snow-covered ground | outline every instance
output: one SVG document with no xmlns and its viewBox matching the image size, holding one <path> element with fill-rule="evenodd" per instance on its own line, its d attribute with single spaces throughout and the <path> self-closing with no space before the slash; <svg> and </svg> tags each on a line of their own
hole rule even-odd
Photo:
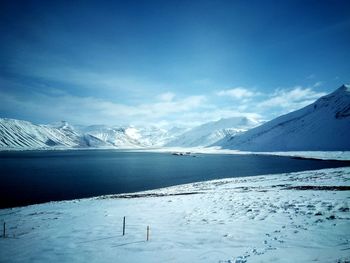
<svg viewBox="0 0 350 263">
<path fill-rule="evenodd" d="M 350 160 L 350 151 L 297 151 L 275 152 L 256 152 L 233 150 L 227 149 L 223 149 L 220 147 L 162 147 L 164 148 L 133 149 L 133 151 L 159 152 L 180 153 L 187 153 L 189 152 L 193 154 L 253 154 L 285 156 L 299 157 L 304 158 L 310 158 L 324 160 L 341 160 L 346 161 Z"/>
<path fill-rule="evenodd" d="M 18 208 L 0 210 L 0 222 L 6 221 L 7 238 L 0 238 L 0 262 L 240 262 L 350 262 L 350 215 L 349 211 L 350 191 L 350 168 L 338 168 L 295 173 L 217 180 L 178 186 L 128 195 L 109 196 L 81 200 L 57 202 Z M 126 215 L 126 235 L 122 236 L 122 217 Z M 146 242 L 146 225 L 150 226 L 150 241 Z"/>
<path fill-rule="evenodd" d="M 289 156 L 307 158 L 317 159 L 328 160 L 345 160 L 349 161 L 350 159 L 350 151 L 291 151 L 287 152 L 264 152 L 260 154 L 264 154 L 272 155 L 285 156 Z"/>
</svg>

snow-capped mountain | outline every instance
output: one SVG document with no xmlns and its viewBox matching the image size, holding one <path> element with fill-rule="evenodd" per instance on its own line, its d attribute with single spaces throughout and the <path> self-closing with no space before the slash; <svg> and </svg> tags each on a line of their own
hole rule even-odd
<svg viewBox="0 0 350 263">
<path fill-rule="evenodd" d="M 93 126 L 88 126 L 82 129 L 83 134 L 92 136 L 104 142 L 109 145 L 116 147 L 128 148 L 139 147 L 143 146 L 139 140 L 139 136 L 137 130 L 131 127 L 110 127 L 102 125 L 91 125 Z"/>
<path fill-rule="evenodd" d="M 80 135 L 70 126 L 66 123 L 56 126 L 46 125 L 36 125 L 26 121 L 10 119 L 0 119 L 0 148 L 16 149 L 19 148 L 32 148 L 61 147 L 78 147 L 86 143 L 81 141 Z"/>
<path fill-rule="evenodd" d="M 118 127 L 111 127 L 103 125 L 80 126 L 74 127 L 64 121 L 55 123 L 48 125 L 37 125 L 26 121 L 11 119 L 0 119 L 0 149 L 12 150 L 23 149 L 37 149 L 60 148 L 77 148 L 96 147 L 129 148 L 152 147 L 160 147 L 176 136 L 181 133 L 182 129 L 176 129 L 166 130 L 151 126 L 149 127 L 136 127 L 132 126 Z"/>
<path fill-rule="evenodd" d="M 243 132 L 253 127 L 258 126 L 259 122 L 251 118 L 245 117 L 231 117 L 233 118 L 222 119 L 215 121 L 203 124 L 192 129 L 179 136 L 173 140 L 166 144 L 166 146 L 173 147 L 194 147 L 201 146 L 203 147 L 211 145 L 228 136 L 232 136 Z"/>
<path fill-rule="evenodd" d="M 174 127 L 170 129 L 169 130 L 160 128 L 154 126 L 150 126 L 148 127 L 143 127 L 137 128 L 138 133 L 140 137 L 139 140 L 143 145 L 150 147 L 161 147 L 163 146 L 170 141 L 177 137 L 182 135 L 185 130 L 184 128 L 180 128 Z"/>
<path fill-rule="evenodd" d="M 350 86 L 344 84 L 334 92 L 319 99 L 315 102 L 299 110 L 286 114 L 237 136 L 233 136 L 224 139 L 216 144 L 224 148 L 241 150 L 256 151 L 299 151 L 330 150 L 350 150 Z"/>
<path fill-rule="evenodd" d="M 64 121 L 48 125 L 37 125 L 26 121 L 10 119 L 0 119 L 0 149 L 35 149 L 58 148 L 75 148 L 98 147 L 134 148 L 152 146 L 156 137 L 143 137 L 148 134 L 142 134 L 142 130 L 137 129 L 131 126 L 127 127 L 111 127 L 100 125 L 95 125 L 84 127 L 81 126 L 76 128 Z M 152 136 L 162 137 L 155 132 Z"/>
<path fill-rule="evenodd" d="M 207 123 L 188 130 L 180 128 L 164 129 L 153 126 L 144 127 L 126 126 L 111 127 L 102 125 L 82 126 L 73 127 L 66 122 L 61 122 L 49 125 L 36 125 L 26 121 L 10 119 L 0 119 L 0 149 L 31 149 L 64 148 L 104 147 L 123 148 L 158 147 L 203 147 L 215 145 L 230 149 L 254 151 L 283 151 L 350 150 L 350 87 L 344 85 L 334 92 L 301 109 L 282 116 L 258 126 L 259 122 L 253 119 L 245 117 L 235 117 Z"/>
<path fill-rule="evenodd" d="M 103 125 L 92 125 L 79 129 L 85 134 L 89 134 L 111 145 L 118 147 L 128 148 L 149 147 L 160 147 L 177 136 L 182 133 L 183 129 L 172 129 L 168 130 L 159 128 L 154 126 L 141 127 L 131 126 L 115 127 L 111 127 Z"/>
</svg>

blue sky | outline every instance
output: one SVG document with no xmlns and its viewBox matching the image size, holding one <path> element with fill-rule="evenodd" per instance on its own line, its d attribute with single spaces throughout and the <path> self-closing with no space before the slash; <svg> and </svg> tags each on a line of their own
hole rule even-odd
<svg viewBox="0 0 350 263">
<path fill-rule="evenodd" d="M 0 11 L 0 117 L 24 119 L 37 123 L 47 123 L 63 120 L 76 124 L 146 124 L 186 126 L 233 116 L 247 116 L 267 120 L 304 106 L 321 96 L 334 90 L 344 83 L 350 83 L 350 1 L 279 1 L 270 1 L 2 1 Z"/>
</svg>

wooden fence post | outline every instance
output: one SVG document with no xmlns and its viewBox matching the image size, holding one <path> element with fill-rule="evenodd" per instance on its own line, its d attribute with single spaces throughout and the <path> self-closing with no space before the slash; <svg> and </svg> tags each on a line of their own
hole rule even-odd
<svg viewBox="0 0 350 263">
<path fill-rule="evenodd" d="M 149 241 L 149 233 L 150 229 L 148 225 L 147 227 L 147 241 Z"/>
<path fill-rule="evenodd" d="M 123 237 L 125 234 L 125 219 L 126 219 L 124 215 L 123 220 Z"/>
</svg>

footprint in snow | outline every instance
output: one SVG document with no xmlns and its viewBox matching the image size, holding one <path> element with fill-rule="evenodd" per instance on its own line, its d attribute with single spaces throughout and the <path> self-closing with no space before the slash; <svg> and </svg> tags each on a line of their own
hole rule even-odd
<svg viewBox="0 0 350 263">
<path fill-rule="evenodd" d="M 234 260 L 234 261 L 229 260 L 228 263 L 245 263 L 248 261 L 244 258 L 246 257 L 242 257 L 240 256 L 235 259 Z"/>
</svg>

